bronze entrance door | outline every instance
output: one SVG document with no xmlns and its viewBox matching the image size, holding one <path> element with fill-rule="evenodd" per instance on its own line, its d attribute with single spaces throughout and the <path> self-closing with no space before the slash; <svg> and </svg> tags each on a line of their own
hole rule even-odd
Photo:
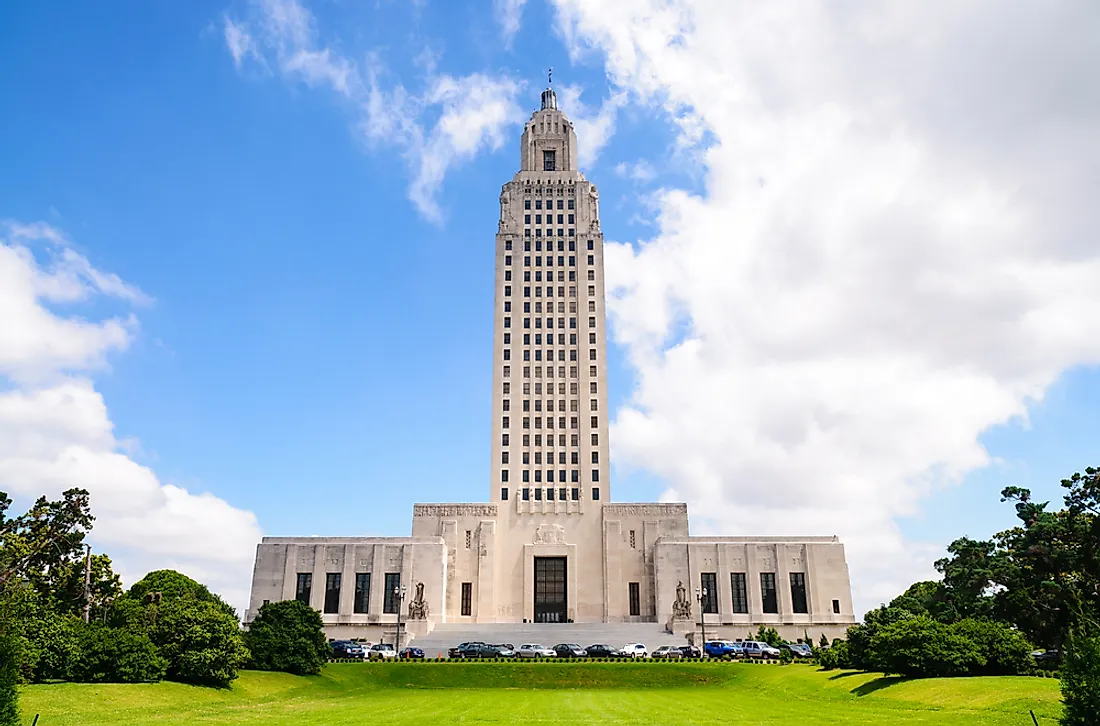
<svg viewBox="0 0 1100 726">
<path fill-rule="evenodd" d="M 534 562 L 534 622 L 539 623 L 565 623 L 567 610 L 567 561 L 565 557 L 535 557 Z"/>
</svg>

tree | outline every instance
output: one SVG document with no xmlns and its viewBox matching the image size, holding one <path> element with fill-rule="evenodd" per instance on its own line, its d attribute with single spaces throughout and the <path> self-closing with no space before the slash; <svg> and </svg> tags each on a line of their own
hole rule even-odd
<svg viewBox="0 0 1100 726">
<path fill-rule="evenodd" d="M 861 670 L 869 671 L 879 669 L 872 650 L 872 640 L 879 630 L 894 623 L 913 618 L 913 614 L 906 610 L 894 607 L 881 606 L 864 614 L 864 624 L 852 626 L 847 629 L 847 647 L 846 652 L 847 666 Z"/>
<path fill-rule="evenodd" d="M 773 647 L 777 647 L 788 642 L 781 637 L 776 629 L 772 627 L 767 627 L 760 625 L 755 636 L 755 640 L 764 642 Z"/>
<path fill-rule="evenodd" d="M 1064 661 L 1060 670 L 1061 689 L 1065 708 L 1061 721 L 1062 726 L 1090 726 L 1096 723 L 1096 718 L 1100 711 L 1100 635 L 1091 623 L 1083 622 L 1072 629 L 1067 640 Z"/>
<path fill-rule="evenodd" d="M 942 581 L 925 605 L 928 612 L 935 612 L 943 622 L 952 622 L 965 618 L 989 617 L 993 613 L 994 601 L 990 591 L 996 586 L 999 558 L 994 542 L 973 540 L 967 537 L 955 539 L 948 547 L 949 557 L 938 560 L 933 565 L 943 576 Z"/>
<path fill-rule="evenodd" d="M 79 634 L 79 649 L 70 666 L 70 680 L 80 682 L 142 683 L 159 681 L 164 675 L 167 667 L 167 661 L 159 655 L 155 646 L 146 634 L 93 623 L 82 628 Z"/>
<path fill-rule="evenodd" d="M 822 633 L 820 637 L 818 647 L 824 649 L 829 647 L 829 641 L 825 633 Z"/>
<path fill-rule="evenodd" d="M 968 675 L 986 664 L 976 644 L 964 636 L 954 632 L 949 626 L 922 615 L 901 620 L 885 626 L 878 630 L 871 639 L 870 650 L 873 669 L 888 673 L 917 677 L 943 677 Z"/>
<path fill-rule="evenodd" d="M 1024 675 L 1034 671 L 1035 665 L 1031 654 L 1034 648 L 1020 632 L 1002 623 L 986 620 L 964 619 L 950 626 L 951 632 L 966 638 L 976 645 L 984 662 L 980 667 L 971 671 L 969 675 Z"/>
<path fill-rule="evenodd" d="M 20 722 L 19 716 L 17 684 L 18 676 L 18 656 L 16 639 L 13 629 L 4 623 L 0 621 L 0 726 L 19 726 Z"/>
<path fill-rule="evenodd" d="M 119 598 L 112 610 L 112 625 L 146 633 L 167 661 L 167 678 L 200 685 L 224 687 L 237 677 L 237 671 L 247 660 L 248 654 L 234 609 L 203 585 L 180 573 L 168 570 L 150 572 Z"/>
<path fill-rule="evenodd" d="M 260 670 L 282 671 L 300 675 L 317 675 L 331 655 L 331 648 L 326 638 L 321 617 L 316 610 L 297 600 L 288 600 L 268 603 L 262 606 L 245 635 L 245 642 L 251 654 L 250 667 Z"/>
<path fill-rule="evenodd" d="M 68 571 L 67 565 L 75 561 L 83 561 L 85 537 L 94 519 L 90 513 L 88 491 L 81 489 L 71 489 L 64 492 L 61 500 L 52 502 L 41 496 L 26 513 L 18 517 L 8 517 L 7 512 L 13 501 L 4 493 L 0 491 L 0 592 L 7 591 L 16 583 L 26 583 L 44 597 L 54 597 L 61 584 L 60 578 Z"/>
</svg>

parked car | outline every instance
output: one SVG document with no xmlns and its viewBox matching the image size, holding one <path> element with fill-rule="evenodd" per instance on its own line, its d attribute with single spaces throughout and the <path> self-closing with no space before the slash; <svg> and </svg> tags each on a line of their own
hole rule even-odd
<svg viewBox="0 0 1100 726">
<path fill-rule="evenodd" d="M 680 646 L 664 645 L 659 647 L 652 653 L 652 659 L 679 660 L 684 657 Z"/>
<path fill-rule="evenodd" d="M 790 651 L 794 658 L 811 658 L 813 655 L 811 647 L 807 644 L 803 643 L 791 643 L 783 646 L 781 648 Z"/>
<path fill-rule="evenodd" d="M 741 643 L 743 654 L 747 658 L 757 658 L 761 659 L 778 658 L 780 654 L 779 650 L 763 642 L 755 641 L 745 641 Z"/>
<path fill-rule="evenodd" d="M 699 647 L 692 645 L 686 645 L 684 646 L 680 646 L 680 650 L 684 658 L 702 658 L 702 652 Z"/>
<path fill-rule="evenodd" d="M 619 653 L 619 649 L 613 647 L 607 644 L 594 644 L 585 648 L 586 653 L 589 658 L 615 658 L 620 657 Z"/>
<path fill-rule="evenodd" d="M 636 659 L 644 659 L 648 657 L 648 651 L 645 645 L 641 643 L 629 643 L 620 649 L 619 653 L 621 657 Z"/>
<path fill-rule="evenodd" d="M 504 658 L 512 658 L 516 657 L 516 652 L 511 644 L 496 644 L 491 646 L 495 651 L 495 655 L 491 657 Z"/>
<path fill-rule="evenodd" d="M 460 658 L 462 650 L 471 645 L 485 645 L 485 643 L 478 641 L 461 642 L 458 646 L 448 649 L 448 658 Z"/>
<path fill-rule="evenodd" d="M 425 658 L 425 654 L 422 649 L 415 647 L 404 647 L 399 654 L 399 658 L 403 660 L 422 660 Z"/>
<path fill-rule="evenodd" d="M 741 656 L 742 652 L 741 644 L 732 641 L 724 640 L 716 640 L 705 643 L 704 650 L 707 656 L 713 658 L 731 658 Z"/>
<path fill-rule="evenodd" d="M 334 658 L 361 659 L 365 657 L 365 650 L 362 645 L 351 641 L 336 640 L 331 642 L 332 649 Z"/>
<path fill-rule="evenodd" d="M 552 648 L 555 652 L 557 657 L 564 658 L 582 658 L 587 656 L 586 650 L 577 644 L 561 643 L 553 646 Z"/>
<path fill-rule="evenodd" d="M 1062 657 L 1060 651 L 1056 649 L 1042 651 L 1033 651 L 1031 654 L 1037 665 L 1044 667 L 1057 667 L 1061 662 Z"/>
<path fill-rule="evenodd" d="M 542 658 L 557 657 L 555 651 L 540 644 L 534 644 L 528 643 L 520 646 L 516 651 L 517 656 L 523 658 Z"/>
<path fill-rule="evenodd" d="M 372 646 L 368 652 L 368 656 L 370 660 L 386 660 L 395 659 L 397 655 L 394 645 L 379 643 Z"/>
</svg>

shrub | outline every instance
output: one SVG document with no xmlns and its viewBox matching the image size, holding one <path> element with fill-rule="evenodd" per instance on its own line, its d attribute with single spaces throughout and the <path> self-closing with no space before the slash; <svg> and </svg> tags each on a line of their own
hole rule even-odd
<svg viewBox="0 0 1100 726">
<path fill-rule="evenodd" d="M 36 682 L 52 680 L 68 680 L 70 676 L 70 666 L 79 654 L 79 639 L 86 625 L 80 618 L 72 615 L 61 615 L 50 609 L 37 608 L 19 623 L 23 632 L 23 654 L 24 674 L 27 679 Z"/>
<path fill-rule="evenodd" d="M 125 683 L 156 682 L 160 680 L 166 672 L 167 663 L 158 653 L 155 646 L 146 634 L 107 626 L 92 624 L 81 630 L 79 641 L 79 652 L 70 667 L 70 679 L 79 682 L 102 682 Z"/>
<path fill-rule="evenodd" d="M 18 642 L 13 630 L 0 623 L 0 726 L 19 726 L 20 721 L 19 717 L 17 683 L 19 677 L 18 658 Z"/>
<path fill-rule="evenodd" d="M 172 680 L 208 686 L 225 687 L 237 677 L 237 670 L 248 660 L 248 651 L 244 644 L 237 620 L 215 602 L 182 600 L 166 603 L 157 607 L 155 624 L 153 628 L 153 640 L 168 663 L 167 677 Z"/>
<path fill-rule="evenodd" d="M 835 639 L 830 647 L 824 648 L 820 648 L 817 652 L 817 663 L 825 670 L 831 670 L 839 668 L 851 668 L 849 657 L 849 646 L 847 642 L 839 639 Z"/>
<path fill-rule="evenodd" d="M 1031 655 L 1033 647 L 1020 632 L 1002 623 L 987 620 L 965 619 L 950 626 L 951 631 L 972 641 L 977 647 L 984 661 L 983 665 L 971 670 L 970 675 L 1022 675 L 1035 672 L 1034 660 Z"/>
<path fill-rule="evenodd" d="M 1067 639 L 1063 662 L 1060 669 L 1060 679 L 1064 705 L 1064 713 L 1061 720 L 1062 726 L 1088 726 L 1096 723 L 1096 715 L 1100 713 L 1100 637 L 1095 628 L 1089 629 L 1084 626 L 1080 626 L 1071 630 Z"/>
<path fill-rule="evenodd" d="M 250 667 L 260 670 L 280 671 L 301 675 L 317 675 L 332 652 L 326 638 L 320 613 L 296 599 L 269 603 L 261 607 L 245 636 L 245 642 L 251 654 Z"/>
<path fill-rule="evenodd" d="M 872 669 L 905 676 L 922 677 L 942 677 L 967 675 L 985 665 L 985 661 L 977 645 L 970 639 L 953 631 L 950 627 L 925 616 L 919 616 L 899 621 L 879 629 L 871 639 L 869 651 Z"/>
</svg>

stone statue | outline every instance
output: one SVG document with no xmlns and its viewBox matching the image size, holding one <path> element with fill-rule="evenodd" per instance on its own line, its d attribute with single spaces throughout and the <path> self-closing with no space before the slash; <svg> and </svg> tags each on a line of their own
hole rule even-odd
<svg viewBox="0 0 1100 726">
<path fill-rule="evenodd" d="M 673 604 L 673 619 L 689 619 L 692 617 L 691 604 L 687 597 L 686 589 L 679 580 L 676 589 L 676 599 Z"/>
<path fill-rule="evenodd" d="M 418 582 L 416 586 L 414 599 L 409 603 L 408 610 L 408 620 L 426 620 L 428 616 L 428 605 L 424 598 L 424 582 Z"/>
<path fill-rule="evenodd" d="M 533 544 L 565 544 L 565 533 L 564 529 L 561 525 L 547 524 L 537 526 L 534 537 Z"/>
<path fill-rule="evenodd" d="M 595 185 L 590 185 L 590 223 L 593 228 L 599 228 L 599 195 Z"/>
</svg>

